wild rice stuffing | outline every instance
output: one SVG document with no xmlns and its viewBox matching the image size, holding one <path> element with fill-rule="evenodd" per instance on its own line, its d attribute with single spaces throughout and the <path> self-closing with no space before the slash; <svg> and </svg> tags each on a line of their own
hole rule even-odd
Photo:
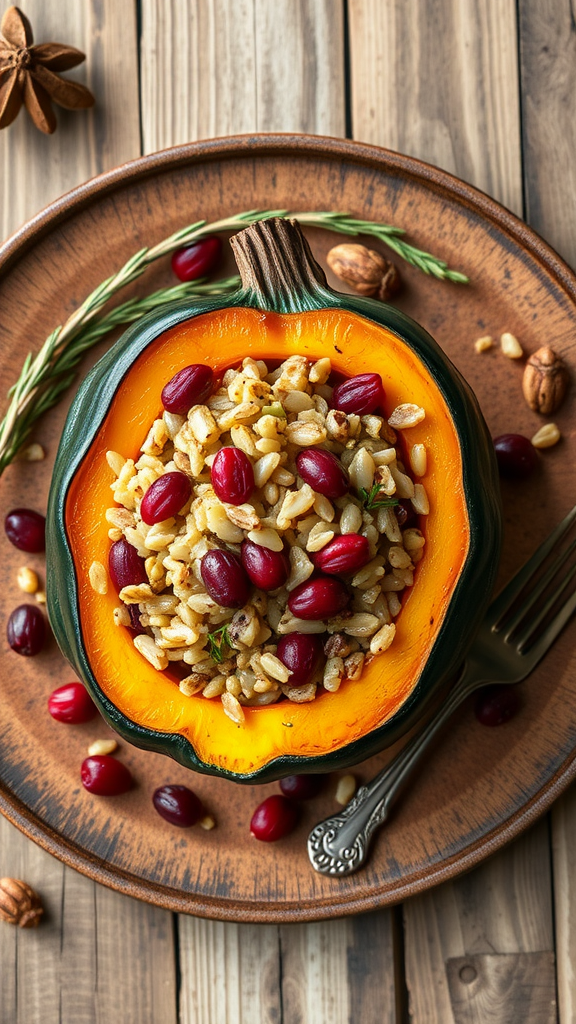
<svg viewBox="0 0 576 1024">
<path fill-rule="evenodd" d="M 415 565 L 422 558 L 425 539 L 416 524 L 430 510 L 425 488 L 412 480 L 426 471 L 426 449 L 421 443 L 408 451 L 411 477 L 398 457 L 396 431 L 376 412 L 361 414 L 333 408 L 332 365 L 327 357 L 314 362 L 295 354 L 271 372 L 264 361 L 245 358 L 240 369 L 229 369 L 203 404 L 192 405 L 186 416 L 167 411 L 152 424 L 136 462 L 110 450 L 106 456 L 115 478 L 111 486 L 115 503 L 106 513 L 111 541 L 130 545 L 143 562 L 141 581 L 123 586 L 113 620 L 117 626 L 141 631 L 132 639 L 139 652 L 160 672 L 176 662 L 186 673 L 179 683 L 182 693 L 220 699 L 226 714 L 240 725 L 244 720 L 243 706 L 267 705 L 283 698 L 297 702 L 311 701 L 323 689 L 336 692 L 344 680 L 359 680 L 365 664 L 392 644 L 403 591 L 413 583 Z M 215 558 L 233 560 L 233 572 L 244 572 L 244 548 L 258 546 L 256 556 L 284 560 L 283 585 L 274 590 L 257 588 L 246 578 L 246 598 L 240 607 L 223 606 L 203 580 L 202 563 L 208 552 L 225 552 Z M 246 500 L 225 501 L 217 495 L 210 468 L 223 446 L 254 475 L 253 488 Z M 153 483 L 170 472 L 189 496 L 175 514 L 151 523 L 142 519 L 142 500 Z M 331 593 L 345 594 L 345 607 L 320 619 L 310 616 L 312 575 L 320 567 Z M 314 660 L 304 682 L 289 656 L 280 657 L 286 637 L 295 633 L 309 637 L 324 656 Z M 333 453 L 348 491 L 335 499 L 314 489 L 310 481 L 325 490 L 312 453 Z M 400 430 L 422 421 L 426 411 L 406 403 L 393 411 L 389 418 Z M 347 573 L 337 566 L 338 545 L 358 549 L 355 564 Z M 301 594 L 299 609 L 308 603 L 307 618 L 294 613 L 287 605 Z M 95 589 L 103 593 L 102 566 L 93 572 Z M 307 451 L 307 462 L 296 458 Z"/>
</svg>

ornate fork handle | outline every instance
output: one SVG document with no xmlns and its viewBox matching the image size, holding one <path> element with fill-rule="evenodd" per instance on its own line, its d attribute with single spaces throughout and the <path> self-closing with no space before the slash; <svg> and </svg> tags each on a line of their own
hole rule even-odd
<svg viewBox="0 0 576 1024">
<path fill-rule="evenodd" d="M 313 867 L 319 873 L 339 877 L 353 873 L 361 867 L 365 860 L 373 833 L 387 818 L 397 796 L 410 777 L 431 743 L 453 712 L 482 682 L 476 667 L 466 664 L 446 702 L 433 716 L 423 729 L 411 739 L 395 758 L 367 785 L 360 788 L 354 797 L 341 812 L 319 823 L 311 832 L 308 839 L 308 854 Z"/>
</svg>

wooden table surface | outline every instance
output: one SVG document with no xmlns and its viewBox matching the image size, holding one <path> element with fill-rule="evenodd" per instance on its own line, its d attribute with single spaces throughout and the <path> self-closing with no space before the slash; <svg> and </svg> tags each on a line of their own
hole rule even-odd
<svg viewBox="0 0 576 1024">
<path fill-rule="evenodd" d="M 91 113 L 58 113 L 59 127 L 54 137 L 42 137 L 22 115 L 0 135 L 0 235 L 5 237 L 54 198 L 95 174 L 144 153 L 196 139 L 254 131 L 299 131 L 351 137 L 424 158 L 477 185 L 523 217 L 574 267 L 576 263 L 576 10 L 569 0 L 60 0 L 26 0 L 24 9 L 33 24 L 37 41 L 62 40 L 87 52 L 87 63 L 77 74 L 98 96 Z M 0 819 L 0 874 L 24 878 L 42 892 L 48 916 L 37 932 L 0 926 L 0 1024 L 110 1024 L 253 1024 L 405 1024 L 568 1024 L 576 1019 L 576 792 L 573 788 L 522 838 L 467 875 L 397 907 L 339 921 L 284 927 L 228 924 L 172 915 L 109 891 L 65 867 Z"/>
</svg>

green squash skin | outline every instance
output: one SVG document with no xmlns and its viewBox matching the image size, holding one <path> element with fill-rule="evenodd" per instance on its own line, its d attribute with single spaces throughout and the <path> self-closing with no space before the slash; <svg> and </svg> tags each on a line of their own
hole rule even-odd
<svg viewBox="0 0 576 1024">
<path fill-rule="evenodd" d="M 438 385 L 455 424 L 461 445 L 464 490 L 469 517 L 470 541 L 468 554 L 438 635 L 418 681 L 408 699 L 389 721 L 365 736 L 335 751 L 313 757 L 280 756 L 252 773 L 238 774 L 202 761 L 186 737 L 143 728 L 125 717 L 105 695 L 91 671 L 82 640 L 76 573 L 65 529 L 65 506 L 68 489 L 106 415 L 116 391 L 139 354 L 161 334 L 188 319 L 229 306 L 263 309 L 262 299 L 250 290 L 241 290 L 228 297 L 217 296 L 193 303 L 181 302 L 154 312 L 132 326 L 94 367 L 81 386 L 69 412 L 57 454 L 49 498 L 46 527 L 47 581 L 47 607 L 50 623 L 62 653 L 79 674 L 106 721 L 129 743 L 168 755 L 189 769 L 247 784 L 272 782 L 289 774 L 338 771 L 370 757 L 390 745 L 415 724 L 427 706 L 444 691 L 459 669 L 478 629 L 492 593 L 499 560 L 501 537 L 501 517 L 499 481 L 492 441 L 472 390 L 429 334 L 414 321 L 395 308 L 370 299 L 336 293 L 318 284 L 313 293 L 267 303 L 267 311 L 282 313 L 329 308 L 352 312 L 394 332 L 414 350 Z"/>
</svg>

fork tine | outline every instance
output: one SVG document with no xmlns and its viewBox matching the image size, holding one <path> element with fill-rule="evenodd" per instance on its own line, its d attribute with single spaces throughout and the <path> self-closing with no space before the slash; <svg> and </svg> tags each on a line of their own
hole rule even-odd
<svg viewBox="0 0 576 1024">
<path fill-rule="evenodd" d="M 489 610 L 493 631 L 499 631 L 500 621 L 553 548 L 562 540 L 576 519 L 576 506 L 574 506 L 536 551 L 532 557 L 516 574 L 492 603 Z"/>
<path fill-rule="evenodd" d="M 534 635 L 540 624 L 558 602 L 560 598 L 576 574 L 576 566 L 573 566 L 566 574 L 564 578 L 554 591 L 548 598 L 539 610 L 537 615 L 526 623 L 524 630 L 519 632 L 513 641 L 521 653 L 522 653 L 529 643 L 530 637 Z"/>
<path fill-rule="evenodd" d="M 532 669 L 536 665 L 548 650 L 555 640 L 570 618 L 576 610 L 576 591 L 574 591 L 568 600 L 559 611 L 547 628 L 533 645 L 526 651 L 524 655 L 531 663 Z"/>
<path fill-rule="evenodd" d="M 568 560 L 576 549 L 576 539 L 564 551 L 560 552 L 550 567 L 541 577 L 526 596 L 521 605 L 512 616 L 506 617 L 504 638 L 507 642 L 513 633 L 525 618 L 527 613 L 545 591 L 560 569 Z M 548 611 L 556 601 L 561 591 L 557 591 L 546 607 Z M 530 625 L 530 632 L 533 632 L 534 620 Z M 540 615 L 536 622 L 540 622 L 544 615 Z M 563 590 L 566 584 L 562 584 L 561 590 Z"/>
</svg>

